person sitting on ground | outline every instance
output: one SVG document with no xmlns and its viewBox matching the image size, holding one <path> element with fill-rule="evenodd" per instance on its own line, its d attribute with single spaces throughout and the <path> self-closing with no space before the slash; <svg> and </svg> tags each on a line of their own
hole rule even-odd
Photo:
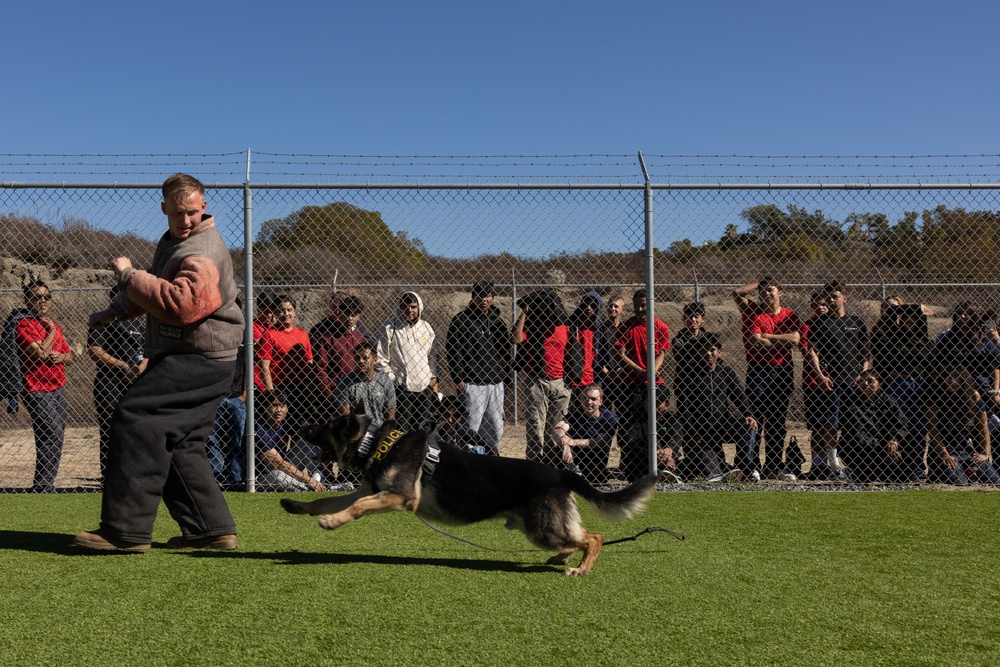
<svg viewBox="0 0 1000 667">
<path fill-rule="evenodd" d="M 838 449 L 847 469 L 847 477 L 856 482 L 904 482 L 909 480 L 911 471 L 905 464 L 901 443 L 905 442 L 907 434 L 907 421 L 902 411 L 890 395 L 882 390 L 879 376 L 873 370 L 865 370 L 859 375 L 851 391 L 844 393 L 841 411 L 841 435 Z"/>
<path fill-rule="evenodd" d="M 889 305 L 883 325 L 873 329 L 871 340 L 872 369 L 878 374 L 880 390 L 893 399 L 902 412 L 906 421 L 905 436 L 899 442 L 903 468 L 908 471 L 909 477 L 917 483 L 926 481 L 924 463 L 927 446 L 927 422 L 924 407 L 925 388 L 934 370 L 934 348 L 929 338 L 927 318 L 917 304 Z"/>
<path fill-rule="evenodd" d="M 473 430 L 464 423 L 466 410 L 464 401 L 459 396 L 445 396 L 439 403 L 437 409 L 437 419 L 432 432 L 428 435 L 428 440 L 441 444 L 450 444 L 466 452 L 483 455 L 498 455 L 492 448 L 490 442 L 478 432 Z"/>
<path fill-rule="evenodd" d="M 607 463 L 610 452 L 611 443 L 618 421 L 618 415 L 602 406 L 603 392 L 600 386 L 591 383 L 580 392 L 577 405 L 570 409 L 567 415 L 553 427 L 552 434 L 553 439 L 561 448 L 561 462 L 564 467 L 577 470 L 592 484 L 603 484 L 607 482 Z"/>
<path fill-rule="evenodd" d="M 260 473 L 257 482 L 257 487 L 262 490 L 281 491 L 327 491 L 326 487 L 307 470 L 299 468 L 290 461 L 291 437 L 287 430 L 288 401 L 281 392 L 267 391 L 259 394 L 258 405 L 261 409 L 263 419 L 255 425 L 256 452 Z"/>
<path fill-rule="evenodd" d="M 739 480 L 745 475 L 751 477 L 756 469 L 753 459 L 755 452 L 758 423 L 752 415 L 751 407 L 745 391 L 734 371 L 720 360 L 722 344 L 715 333 L 705 333 L 698 337 L 699 366 L 680 376 L 675 387 L 676 401 L 676 416 L 682 438 L 684 457 L 679 466 L 682 476 L 689 478 L 703 476 L 709 481 L 722 481 L 726 477 Z M 736 443 L 736 468 L 729 469 L 722 445 L 727 442 Z M 733 417 L 732 409 L 736 410 L 741 417 Z"/>
<path fill-rule="evenodd" d="M 953 315 L 953 326 L 938 336 L 934 348 L 934 359 L 937 365 L 948 367 L 957 366 L 965 368 L 973 378 L 974 386 L 988 407 L 995 409 L 1000 408 L 1000 349 L 987 338 L 995 326 L 995 322 L 985 316 L 978 314 L 969 302 L 962 302 L 956 306 Z"/>
<path fill-rule="evenodd" d="M 991 463 L 991 441 L 987 423 L 986 409 L 967 369 L 957 366 L 939 367 L 927 391 L 925 405 L 927 413 L 931 444 L 928 454 L 930 477 L 933 481 L 960 486 L 967 486 L 973 483 L 999 485 L 1000 477 Z"/>
</svg>

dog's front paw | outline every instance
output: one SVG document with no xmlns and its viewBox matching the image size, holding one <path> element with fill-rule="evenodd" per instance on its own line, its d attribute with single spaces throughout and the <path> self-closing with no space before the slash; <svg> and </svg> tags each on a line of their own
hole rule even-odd
<svg viewBox="0 0 1000 667">
<path fill-rule="evenodd" d="M 282 498 L 280 501 L 281 506 L 286 512 L 294 514 L 308 514 L 307 504 L 302 502 L 293 500 L 288 498 Z"/>
<path fill-rule="evenodd" d="M 567 569 L 566 569 L 564 574 L 567 576 L 574 576 L 578 577 L 587 575 L 588 571 L 581 568 L 572 567 Z"/>
<path fill-rule="evenodd" d="M 327 514 L 325 515 L 321 515 L 317 520 L 320 527 L 328 530 L 332 530 L 344 524 L 344 521 L 339 518 L 337 514 Z"/>
</svg>

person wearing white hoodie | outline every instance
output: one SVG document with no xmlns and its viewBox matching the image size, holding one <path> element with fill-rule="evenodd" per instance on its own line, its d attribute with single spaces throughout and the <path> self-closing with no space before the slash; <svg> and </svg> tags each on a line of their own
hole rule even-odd
<svg viewBox="0 0 1000 667">
<path fill-rule="evenodd" d="M 397 406 L 396 419 L 402 429 L 406 431 L 419 429 L 430 416 L 430 407 L 438 389 L 437 377 L 438 353 L 434 331 L 430 324 L 423 318 L 423 302 L 415 292 L 405 292 L 401 295 L 397 315 L 380 327 L 377 345 L 378 364 L 380 369 L 390 375 L 396 387 Z"/>
</svg>

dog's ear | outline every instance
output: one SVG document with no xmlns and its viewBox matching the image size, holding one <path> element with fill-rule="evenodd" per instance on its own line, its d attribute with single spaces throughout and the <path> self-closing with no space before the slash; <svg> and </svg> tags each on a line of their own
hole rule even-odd
<svg viewBox="0 0 1000 667">
<path fill-rule="evenodd" d="M 361 415 L 365 414 L 364 404 L 363 399 L 359 399 L 355 405 L 351 409 L 353 414 Z"/>
</svg>

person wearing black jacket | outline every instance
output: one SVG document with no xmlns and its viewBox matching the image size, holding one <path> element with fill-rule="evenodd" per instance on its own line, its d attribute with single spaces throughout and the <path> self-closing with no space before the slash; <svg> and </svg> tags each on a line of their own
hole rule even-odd
<svg viewBox="0 0 1000 667">
<path fill-rule="evenodd" d="M 907 482 L 911 471 L 906 463 L 901 446 L 907 435 L 907 421 L 900 407 L 886 392 L 882 391 L 879 377 L 873 370 L 862 372 L 855 382 L 853 389 L 845 393 L 841 410 L 841 423 L 842 429 L 839 446 L 840 452 L 852 478 L 857 482 Z"/>
<path fill-rule="evenodd" d="M 470 304 L 452 319 L 446 337 L 445 351 L 452 379 L 466 408 L 466 423 L 469 428 L 483 437 L 489 445 L 492 454 L 499 455 L 499 444 L 504 430 L 504 383 L 510 371 L 512 350 L 509 330 L 501 318 L 499 309 L 493 304 L 495 290 L 491 282 L 483 280 L 472 285 Z"/>
<path fill-rule="evenodd" d="M 675 385 L 676 415 L 682 434 L 684 457 L 683 473 L 685 477 L 703 476 L 716 482 L 724 476 L 725 460 L 722 443 L 735 442 L 737 449 L 735 465 L 743 475 L 751 476 L 758 466 L 753 460 L 758 424 L 751 414 L 751 408 L 744 389 L 736 374 L 731 368 L 720 361 L 721 343 L 716 333 L 705 332 L 694 341 L 698 356 L 678 377 Z M 730 405 L 742 416 L 734 418 Z"/>
</svg>

